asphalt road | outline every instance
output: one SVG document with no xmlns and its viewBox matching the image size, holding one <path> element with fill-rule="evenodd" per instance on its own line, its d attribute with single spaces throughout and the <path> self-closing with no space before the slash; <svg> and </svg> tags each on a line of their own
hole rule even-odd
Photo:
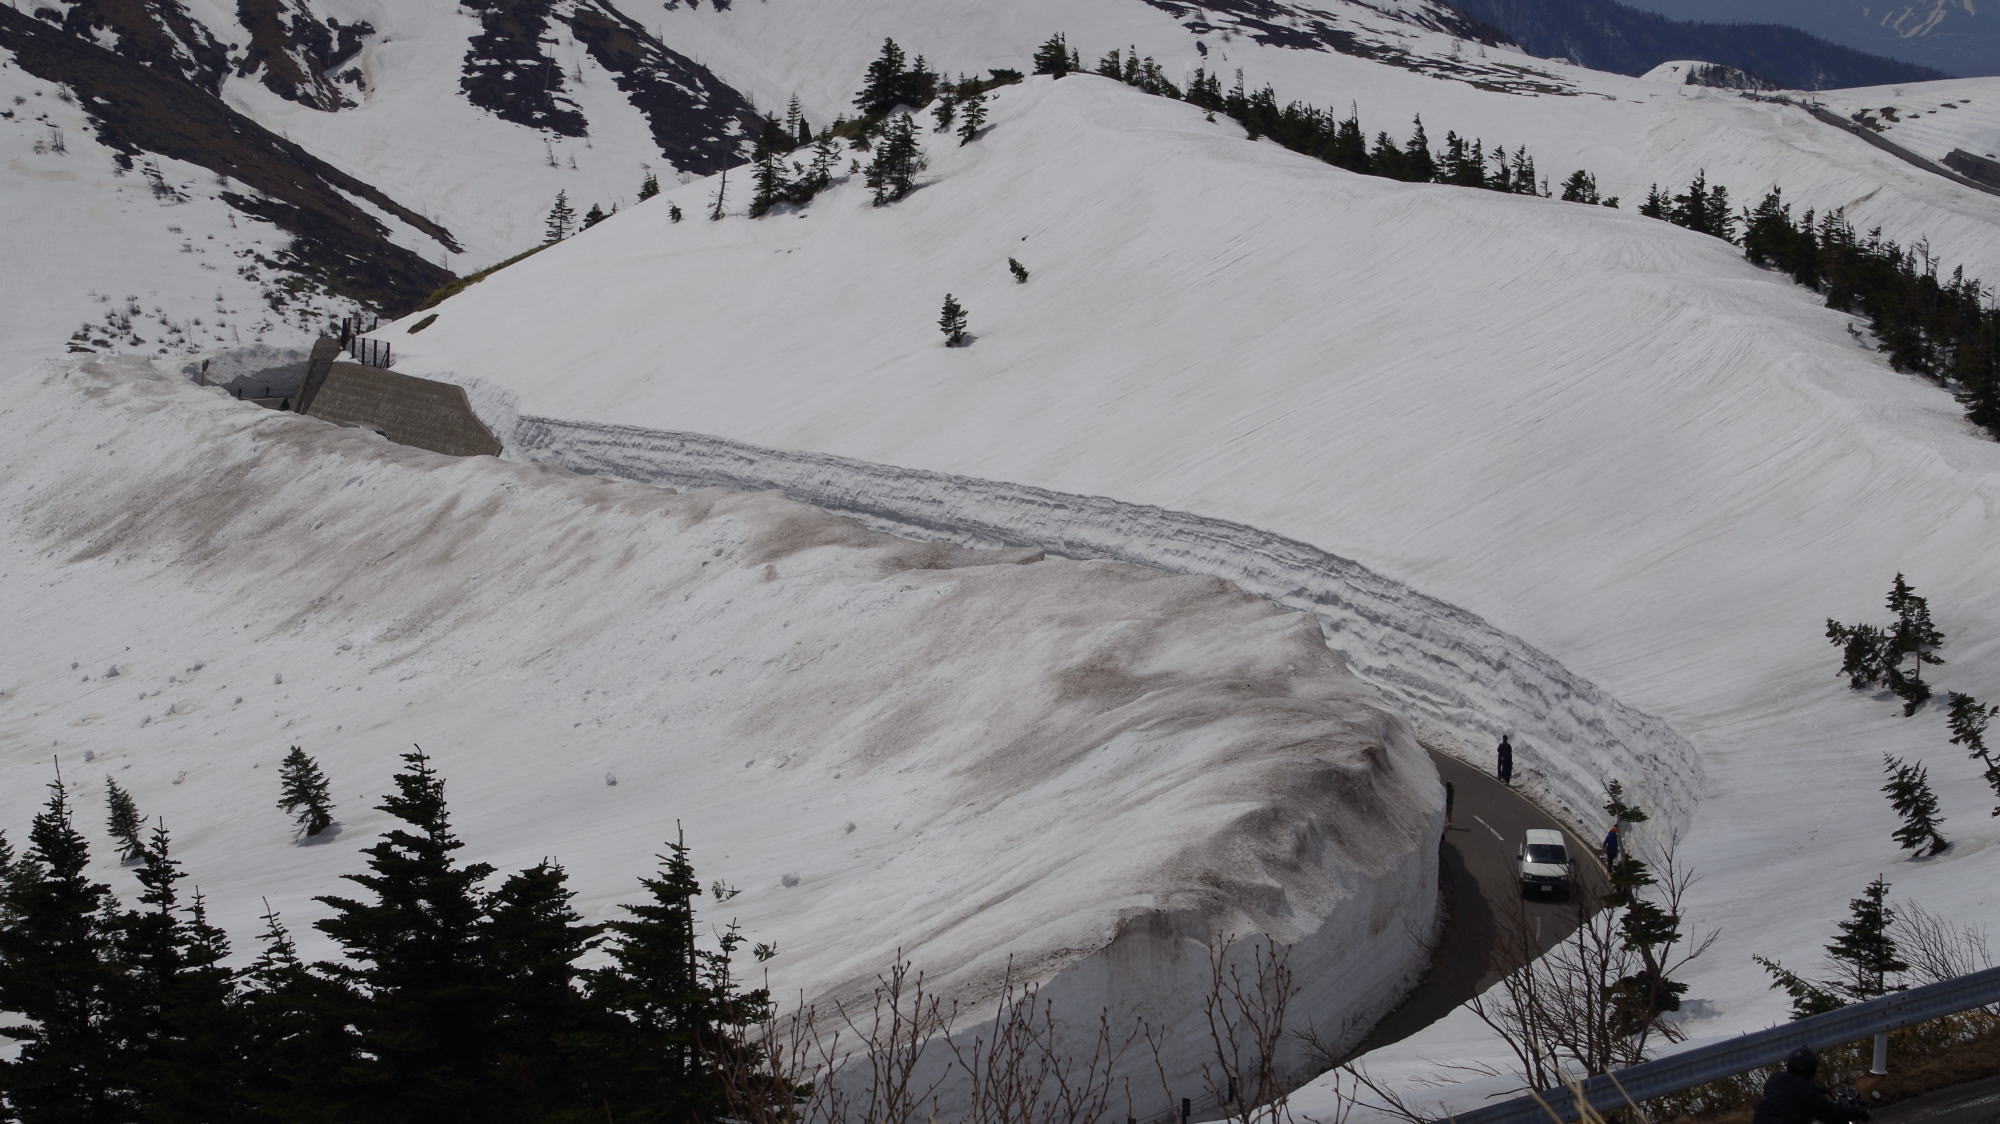
<svg viewBox="0 0 2000 1124">
<path fill-rule="evenodd" d="M 1382 1020 L 1355 1051 L 1356 1056 L 1406 1038 L 1439 1019 L 1501 978 L 1507 969 L 1503 936 L 1524 925 L 1539 953 L 1576 930 L 1580 908 L 1588 908 L 1603 893 L 1603 871 L 1596 858 L 1596 840 L 1585 843 L 1513 789 L 1500 784 L 1490 771 L 1479 770 L 1432 750 L 1441 780 L 1452 783 L 1455 795 L 1451 822 L 1440 844 L 1440 879 L 1446 922 L 1428 974 L 1404 1003 Z M 1577 873 L 1577 888 L 1567 901 L 1524 900 L 1514 862 L 1526 829 L 1548 828 L 1565 831 Z"/>
<path fill-rule="evenodd" d="M 1987 1124 L 2000 1119 L 2000 1078 L 1991 1078 L 1935 1091 L 1876 1111 L 1872 1115 L 1875 1124 Z"/>
</svg>

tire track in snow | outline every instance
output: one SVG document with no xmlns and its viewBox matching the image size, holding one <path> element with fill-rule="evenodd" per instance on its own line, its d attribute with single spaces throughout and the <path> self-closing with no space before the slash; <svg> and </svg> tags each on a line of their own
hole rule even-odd
<svg viewBox="0 0 2000 1124">
<path fill-rule="evenodd" d="M 885 465 L 823 454 L 769 449 L 712 436 L 521 415 L 512 428 L 508 454 L 577 471 L 677 487 L 770 490 L 905 536 L 1038 549 L 1060 556 L 1124 561 L 1177 573 L 1221 576 L 1255 594 L 1314 615 L 1331 650 L 1403 712 L 1425 742 L 1480 766 L 1503 732 L 1514 738 L 1518 781 L 1583 827 L 1597 823 L 1604 781 L 1621 778 L 1661 820 L 1665 839 L 1687 824 L 1704 781 L 1694 746 L 1661 719 L 1627 706 L 1538 649 L 1460 607 L 1432 598 L 1343 557 L 1268 531 L 1200 515 L 1016 484 Z"/>
</svg>

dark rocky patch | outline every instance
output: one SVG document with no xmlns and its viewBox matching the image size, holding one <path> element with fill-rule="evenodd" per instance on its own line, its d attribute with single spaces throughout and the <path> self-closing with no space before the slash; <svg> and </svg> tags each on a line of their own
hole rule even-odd
<svg viewBox="0 0 2000 1124">
<path fill-rule="evenodd" d="M 129 59 L 0 5 L 0 44 L 27 73 L 71 87 L 93 119 L 99 138 L 129 165 L 132 158 L 147 152 L 196 164 L 231 178 L 250 190 L 223 194 L 224 200 L 246 213 L 274 223 L 294 237 L 278 265 L 388 315 L 397 315 L 452 278 L 452 273 L 391 242 L 383 224 L 348 198 L 349 193 L 393 214 L 455 252 L 460 249 L 448 231 L 238 113 L 179 75 Z"/>
<path fill-rule="evenodd" d="M 579 5 L 569 21 L 573 32 L 598 64 L 610 73 L 629 101 L 645 115 L 660 153 L 677 168 L 706 176 L 739 161 L 747 138 L 754 136 L 762 117 L 748 100 L 703 66 L 665 46 L 634 21 L 613 9 Z"/>
<path fill-rule="evenodd" d="M 213 95 L 218 93 L 229 68 L 228 52 L 204 27 L 192 19 L 178 0 L 76 0 L 61 20 L 61 26 L 70 34 L 90 39 L 94 32 L 108 31 L 118 39 L 118 55 L 186 80 Z"/>
<path fill-rule="evenodd" d="M 1414 54 L 1398 46 L 1362 36 L 1338 24 L 1328 13 L 1317 9 L 1270 0 L 1142 0 L 1149 5 L 1172 15 L 1196 36 L 1225 32 L 1246 35 L 1260 44 L 1290 49 L 1328 51 L 1363 58 L 1496 91 L 1571 96 L 1579 91 L 1542 73 L 1516 66 L 1463 58 L 1438 58 Z M 1414 19 L 1396 16 L 1401 21 L 1488 45 L 1509 42 L 1496 28 L 1455 9 L 1443 8 Z"/>
<path fill-rule="evenodd" d="M 284 99 L 330 112 L 353 104 L 333 78 L 339 67 L 355 56 L 374 28 L 366 23 L 342 25 L 332 20 L 322 22 L 304 7 L 294 10 L 288 0 L 238 0 L 238 18 L 249 35 L 249 46 L 238 61 L 236 71 L 239 76 L 258 75 L 263 85 Z"/>
<path fill-rule="evenodd" d="M 460 85 L 470 102 L 510 122 L 571 137 L 587 136 L 589 123 L 571 98 L 563 96 L 564 76 L 558 63 L 542 51 L 542 39 L 549 25 L 554 0 L 463 0 L 464 6 L 479 12 L 483 30 L 470 41 Z"/>
</svg>

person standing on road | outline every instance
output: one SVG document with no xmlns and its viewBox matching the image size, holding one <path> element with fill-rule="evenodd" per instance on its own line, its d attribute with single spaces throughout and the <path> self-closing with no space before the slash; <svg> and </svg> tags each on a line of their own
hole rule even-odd
<svg viewBox="0 0 2000 1124">
<path fill-rule="evenodd" d="M 1501 783 L 1511 785 L 1511 778 L 1513 770 L 1513 750 L 1508 735 L 1504 734 L 1497 748 L 1497 776 Z"/>
<path fill-rule="evenodd" d="M 1455 790 L 1452 782 L 1447 779 L 1444 783 L 1444 798 L 1445 825 L 1448 830 L 1452 824 Z"/>
<path fill-rule="evenodd" d="M 1621 839 L 1619 824 L 1614 822 L 1607 832 L 1602 844 L 1605 864 L 1607 870 L 1615 866 L 1620 850 Z"/>
<path fill-rule="evenodd" d="M 1810 1124 L 1815 1121 L 1825 1124 L 1851 1124 L 1871 1119 L 1868 1110 L 1858 1105 L 1845 1105 L 1830 1098 L 1814 1081 L 1819 1062 L 1817 1054 L 1809 1048 L 1800 1048 L 1787 1057 L 1784 1068 L 1766 1080 L 1761 1100 L 1755 1110 L 1752 1124 Z"/>
</svg>

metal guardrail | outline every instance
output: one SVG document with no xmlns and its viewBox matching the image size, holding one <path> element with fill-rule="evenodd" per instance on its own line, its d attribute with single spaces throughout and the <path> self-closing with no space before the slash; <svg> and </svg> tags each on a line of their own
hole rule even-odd
<svg viewBox="0 0 2000 1124">
<path fill-rule="evenodd" d="M 1827 1013 L 1658 1059 L 1584 1081 L 1579 1091 L 1559 1087 L 1455 1116 L 1456 1124 L 1548 1124 L 1552 1116 L 1567 1121 L 1580 1118 L 1582 1102 L 1599 1112 L 1657 1097 L 1720 1078 L 1781 1062 L 1789 1053 L 1801 1047 L 1821 1048 L 1862 1039 L 1934 1018 L 2000 1002 L 2000 968 L 1992 968 L 1950 980 L 1888 995 Z"/>
</svg>

